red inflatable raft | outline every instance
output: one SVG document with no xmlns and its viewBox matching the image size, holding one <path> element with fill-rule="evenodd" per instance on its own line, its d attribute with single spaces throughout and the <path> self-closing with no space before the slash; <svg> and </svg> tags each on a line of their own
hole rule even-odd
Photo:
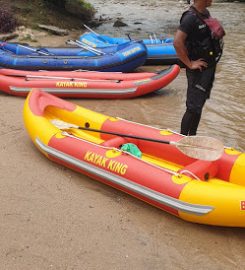
<svg viewBox="0 0 245 270">
<path fill-rule="evenodd" d="M 96 72 L 69 71 L 64 72 L 60 71 L 25 71 L 5 69 L 0 69 L 0 90 L 6 93 L 17 96 L 26 96 L 34 87 L 61 97 L 82 98 L 131 98 L 147 94 L 163 88 L 175 79 L 179 73 L 180 69 L 178 65 L 174 65 L 166 69 L 156 73 L 148 72 L 136 73 Z"/>
</svg>

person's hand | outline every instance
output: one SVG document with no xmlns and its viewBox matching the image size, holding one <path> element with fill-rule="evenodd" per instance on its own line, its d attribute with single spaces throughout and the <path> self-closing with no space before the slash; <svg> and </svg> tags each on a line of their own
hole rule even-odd
<svg viewBox="0 0 245 270">
<path fill-rule="evenodd" d="M 203 68 L 207 68 L 208 65 L 207 62 L 206 62 L 202 59 L 197 59 L 199 60 L 191 61 L 190 67 L 189 65 L 189 68 L 193 70 L 198 69 L 199 69 L 201 72 Z"/>
</svg>

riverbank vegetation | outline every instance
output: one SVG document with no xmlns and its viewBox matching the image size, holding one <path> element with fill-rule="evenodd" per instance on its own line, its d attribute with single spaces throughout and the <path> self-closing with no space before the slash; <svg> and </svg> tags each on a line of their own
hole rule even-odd
<svg viewBox="0 0 245 270">
<path fill-rule="evenodd" d="M 96 21 L 93 21 L 95 13 L 96 12 L 94 8 L 89 2 L 89 0 L 31 0 L 14 0 L 10 1 L 0 0 L 0 33 L 5 33 L 14 31 L 17 25 L 23 25 L 26 27 L 34 29 L 40 24 L 50 25 L 66 29 L 79 29 L 83 28 L 83 24 L 90 24 L 97 25 Z M 234 0 L 216 0 L 219 2 L 234 2 Z M 235 1 L 238 2 L 245 2 L 245 0 Z"/>
<path fill-rule="evenodd" d="M 87 23 L 93 19 L 95 12 L 95 10 L 91 4 L 83 0 L 31 0 L 33 1 L 25 0 L 13 0 L 8 2 L 3 0 L 0 0 L 1 11 L 0 12 L 0 32 L 4 33 L 13 30 L 17 24 L 32 28 L 36 28 L 38 24 L 46 24 L 56 26 L 61 28 L 74 29 L 78 29 L 82 27 L 83 23 Z"/>
</svg>

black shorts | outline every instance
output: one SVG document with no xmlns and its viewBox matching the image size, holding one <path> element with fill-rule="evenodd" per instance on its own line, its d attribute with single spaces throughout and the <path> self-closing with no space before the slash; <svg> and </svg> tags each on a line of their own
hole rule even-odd
<svg viewBox="0 0 245 270">
<path fill-rule="evenodd" d="M 206 101 L 210 96 L 211 91 L 215 77 L 215 74 L 216 66 L 214 66 L 206 69 L 202 71 L 186 69 L 186 74 L 188 83 L 187 94 L 186 106 L 189 111 L 201 114 L 202 110 L 203 107 Z"/>
</svg>

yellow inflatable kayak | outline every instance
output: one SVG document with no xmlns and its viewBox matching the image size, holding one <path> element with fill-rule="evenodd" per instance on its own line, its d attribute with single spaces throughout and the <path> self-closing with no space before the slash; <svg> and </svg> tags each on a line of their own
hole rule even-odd
<svg viewBox="0 0 245 270">
<path fill-rule="evenodd" d="M 211 158 L 216 146 L 211 145 L 208 137 L 200 144 L 198 136 L 194 137 L 185 137 L 181 135 L 167 130 L 159 129 L 118 118 L 104 115 L 84 108 L 39 90 L 33 90 L 27 97 L 24 107 L 24 120 L 26 128 L 32 140 L 37 147 L 47 158 L 91 177 L 106 184 L 123 191 L 182 219 L 187 221 L 204 224 L 224 226 L 245 227 L 245 154 L 230 148 L 225 148 L 222 144 L 221 154 L 215 158 Z M 210 156 L 200 159 L 205 150 Z M 141 136 L 147 134 L 147 138 Z"/>
</svg>

